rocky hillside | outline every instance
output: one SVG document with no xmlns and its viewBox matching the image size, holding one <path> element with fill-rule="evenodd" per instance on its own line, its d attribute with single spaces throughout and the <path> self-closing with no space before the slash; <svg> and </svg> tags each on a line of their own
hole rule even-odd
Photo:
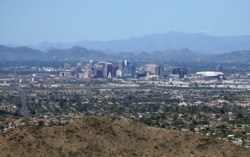
<svg viewBox="0 0 250 157">
<path fill-rule="evenodd" d="M 55 157 L 64 156 L 85 156 L 89 157 L 94 156 L 118 156 L 122 157 L 139 156 L 146 156 L 151 157 L 158 156 L 175 157 L 173 156 L 184 157 L 245 157 L 250 156 L 250 149 L 239 147 L 224 141 L 213 139 L 196 134 L 179 132 L 180 131 L 171 131 L 163 129 L 150 127 L 126 118 L 121 118 L 120 120 L 112 121 L 102 117 L 97 117 L 89 116 L 75 121 L 74 123 L 61 127 L 37 127 L 39 126 L 17 128 L 8 132 L 0 134 L 0 156 L 21 156 L 30 157 L 51 156 Z"/>
</svg>

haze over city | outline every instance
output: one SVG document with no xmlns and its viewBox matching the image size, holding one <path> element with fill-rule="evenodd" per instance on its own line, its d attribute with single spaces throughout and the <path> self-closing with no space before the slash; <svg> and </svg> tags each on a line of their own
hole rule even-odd
<svg viewBox="0 0 250 157">
<path fill-rule="evenodd" d="M 207 1 L 195 0 L 49 0 L 0 0 L 0 156 L 11 156 L 40 157 L 47 156 L 60 157 L 111 156 L 132 157 L 151 156 L 186 157 L 249 157 L 250 151 L 250 22 L 250 0 L 211 0 Z"/>
<path fill-rule="evenodd" d="M 160 0 L 156 1 L 150 0 L 139 0 L 135 1 L 131 0 L 123 1 L 109 0 L 105 1 L 97 0 L 86 0 L 82 1 L 78 0 L 73 1 L 59 0 L 52 1 L 48 0 L 39 1 L 35 0 L 16 1 L 2 0 L 0 3 L 0 18 L 1 22 L 0 31 L 0 44 L 15 44 L 20 46 L 27 45 L 35 45 L 44 42 L 57 42 L 61 43 L 74 42 L 84 40 L 106 41 L 110 40 L 123 39 L 157 33 L 166 33 L 172 31 L 191 33 L 196 33 L 203 32 L 212 35 L 222 36 L 243 35 L 250 35 L 250 23 L 249 19 L 250 11 L 250 1 L 246 0 L 241 0 L 237 1 L 231 0 L 222 0 L 218 1 L 214 0 L 207 1 L 191 0 L 187 1 L 179 0 L 175 1 L 167 0 Z"/>
</svg>

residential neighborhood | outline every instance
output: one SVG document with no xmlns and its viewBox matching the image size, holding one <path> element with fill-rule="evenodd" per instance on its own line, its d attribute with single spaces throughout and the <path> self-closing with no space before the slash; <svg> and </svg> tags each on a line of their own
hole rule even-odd
<svg viewBox="0 0 250 157">
<path fill-rule="evenodd" d="M 30 67 L 26 66 L 16 69 L 6 66 L 1 69 L 2 74 L 0 80 L 0 110 L 1 118 L 0 129 L 4 132 L 22 125 L 36 125 L 48 127 L 53 126 L 61 126 L 72 122 L 76 119 L 88 115 L 99 115 L 115 119 L 121 117 L 129 117 L 142 122 L 148 125 L 169 129 L 176 129 L 185 132 L 196 133 L 229 141 L 238 145 L 250 147 L 250 83 L 250 76 L 244 69 L 238 73 L 228 72 L 225 75 L 220 69 L 216 72 L 210 71 L 200 71 L 203 69 L 193 69 L 188 72 L 188 68 L 178 68 L 170 66 L 154 64 L 135 66 L 133 71 L 124 70 L 129 63 L 127 60 L 120 62 L 121 67 L 116 70 L 116 75 L 111 74 L 113 70 L 104 68 L 112 67 L 111 64 L 104 62 L 94 64 L 93 61 L 84 65 L 77 63 L 75 67 L 71 68 L 69 63 L 65 63 L 63 67 Z M 102 65 L 102 69 L 95 69 L 96 65 Z M 15 74 L 11 75 L 14 70 Z M 125 71 L 126 75 L 122 75 Z"/>
</svg>

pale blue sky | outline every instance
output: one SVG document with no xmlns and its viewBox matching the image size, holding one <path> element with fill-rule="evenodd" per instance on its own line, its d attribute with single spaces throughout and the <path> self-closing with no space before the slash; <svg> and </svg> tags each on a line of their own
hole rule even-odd
<svg viewBox="0 0 250 157">
<path fill-rule="evenodd" d="M 171 31 L 177 31 L 189 33 L 204 32 L 213 35 L 250 35 L 250 0 L 0 0 L 0 44 L 15 44 L 22 45 L 37 44 L 44 41 L 53 42 L 73 42 L 83 40 L 105 40 L 121 39 L 155 33 L 165 33 Z"/>
</svg>

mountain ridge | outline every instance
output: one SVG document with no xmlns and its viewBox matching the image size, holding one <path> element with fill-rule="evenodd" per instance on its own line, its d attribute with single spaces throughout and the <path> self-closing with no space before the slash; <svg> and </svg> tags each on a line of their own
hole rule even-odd
<svg viewBox="0 0 250 157">
<path fill-rule="evenodd" d="M 13 48 L 1 45 L 0 46 L 0 59 L 3 60 L 30 60 L 72 60 L 91 59 L 95 58 L 97 59 L 106 57 L 106 54 L 100 51 L 96 50 L 90 50 L 82 47 L 76 46 L 72 47 L 68 49 L 52 49 L 47 52 L 46 53 L 39 50 L 28 48 L 30 47 L 21 46 L 23 47 L 17 47 Z"/>
<path fill-rule="evenodd" d="M 200 61 L 198 62 L 205 61 L 203 62 L 209 61 L 209 62 L 213 61 L 220 62 L 240 62 L 242 63 L 250 61 L 250 50 L 242 50 L 234 51 L 226 53 L 218 54 L 213 55 L 213 54 L 208 55 L 200 54 L 191 50 L 186 48 L 182 49 L 173 49 L 161 51 L 156 51 L 150 52 L 142 51 L 137 53 L 127 52 L 122 52 L 109 54 L 98 50 L 90 49 L 78 46 L 74 46 L 68 49 L 51 49 L 47 52 L 43 52 L 39 50 L 33 49 L 26 47 L 17 47 L 13 48 L 0 45 L 0 60 L 12 61 L 16 60 L 31 61 L 29 60 L 36 61 L 34 60 L 47 61 L 52 61 L 56 60 L 61 61 L 69 60 L 73 61 L 92 60 L 90 59 L 97 60 L 114 59 L 119 60 L 123 59 L 138 60 L 173 61 L 180 61 L 193 62 Z"/>
<path fill-rule="evenodd" d="M 167 33 L 156 33 L 137 37 L 133 37 L 126 39 L 115 40 L 105 41 L 95 41 L 85 40 L 76 42 L 66 43 L 43 43 L 33 47 L 42 50 L 46 50 L 52 47 L 57 48 L 69 48 L 76 45 L 79 46 L 84 47 L 88 49 L 94 49 L 99 50 L 105 52 L 113 53 L 122 52 L 139 52 L 144 51 L 149 52 L 160 51 L 164 51 L 168 49 L 180 49 L 187 48 L 193 51 L 198 53 L 215 54 L 246 49 L 250 49 L 250 45 L 248 44 L 250 41 L 250 35 L 220 36 L 216 36 L 210 35 L 203 33 L 190 33 L 176 32 L 172 31 Z"/>
</svg>

